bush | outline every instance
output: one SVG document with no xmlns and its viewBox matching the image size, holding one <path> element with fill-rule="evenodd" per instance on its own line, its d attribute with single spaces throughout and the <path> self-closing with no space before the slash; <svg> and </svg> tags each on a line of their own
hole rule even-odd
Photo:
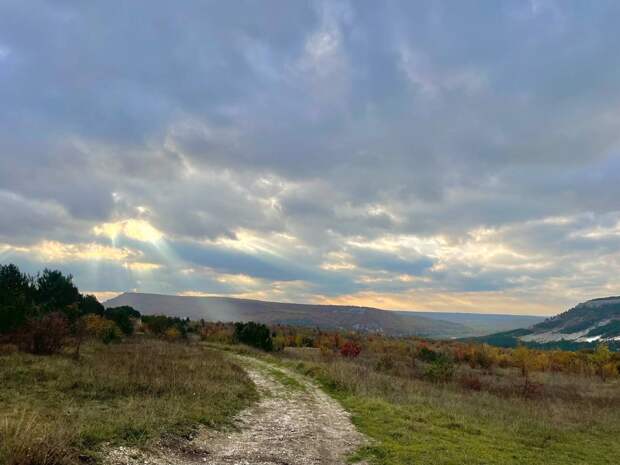
<svg viewBox="0 0 620 465">
<path fill-rule="evenodd" d="M 60 352 L 62 348 L 66 338 L 69 334 L 69 326 L 66 317 L 60 313 L 56 312 L 43 316 L 42 318 L 29 320 L 19 338 L 19 344 L 21 349 L 25 351 L 40 355 L 47 355 Z"/>
<path fill-rule="evenodd" d="M 340 349 L 340 354 L 344 357 L 350 358 L 354 358 L 358 357 L 361 352 L 361 346 L 355 342 L 351 341 L 347 341 Z"/>
<path fill-rule="evenodd" d="M 389 354 L 385 353 L 381 355 L 376 364 L 376 369 L 379 371 L 389 371 L 393 369 L 394 367 L 394 361 L 393 357 Z"/>
<path fill-rule="evenodd" d="M 173 326 L 166 330 L 164 336 L 167 341 L 172 342 L 178 341 L 182 337 L 181 333 L 177 327 Z"/>
<path fill-rule="evenodd" d="M 105 345 L 115 342 L 121 342 L 121 332 L 116 325 L 111 321 L 110 324 L 105 327 L 100 335 L 100 339 Z"/>
<path fill-rule="evenodd" d="M 417 358 L 418 358 L 423 361 L 429 363 L 429 362 L 433 362 L 437 359 L 438 355 L 437 352 L 434 351 L 425 346 L 423 346 L 418 350 L 417 354 Z"/>
<path fill-rule="evenodd" d="M 481 391 L 482 387 L 482 384 L 479 377 L 475 375 L 465 375 L 460 378 L 459 383 L 465 389 L 477 391 Z"/>
<path fill-rule="evenodd" d="M 87 314 L 83 319 L 86 334 L 91 337 L 97 338 L 106 344 L 119 341 L 121 338 L 121 332 L 117 325 L 112 321 L 95 314 Z"/>
<path fill-rule="evenodd" d="M 121 331 L 126 335 L 131 335 L 134 331 L 134 327 L 133 320 L 141 317 L 141 314 L 130 306 L 119 306 L 121 307 L 108 308 L 105 312 L 105 317 L 110 320 L 114 321 Z"/>
<path fill-rule="evenodd" d="M 526 379 L 522 387 L 522 393 L 524 397 L 528 398 L 532 398 L 539 397 L 543 394 L 544 390 L 544 386 L 540 383 L 533 382 L 528 379 Z"/>
<path fill-rule="evenodd" d="M 428 365 L 425 370 L 424 373 L 425 378 L 432 382 L 448 382 L 453 378 L 455 370 L 455 365 L 451 359 L 444 355 L 438 355 L 435 360 Z"/>
<path fill-rule="evenodd" d="M 186 338 L 187 336 L 189 320 L 176 317 L 170 317 L 163 315 L 156 315 L 152 316 L 142 316 L 142 322 L 146 327 L 149 332 L 161 337 L 166 337 L 166 333 L 173 328 L 180 333 L 178 337 Z"/>
<path fill-rule="evenodd" d="M 4 344 L 0 343 L 0 356 L 4 356 L 11 355 L 17 352 L 18 351 L 18 347 L 14 344 Z"/>
<path fill-rule="evenodd" d="M 474 353 L 473 363 L 483 369 L 487 370 L 491 369 L 496 362 L 495 352 L 491 347 L 486 344 L 482 344 L 477 347 Z"/>
<path fill-rule="evenodd" d="M 273 342 L 269 328 L 263 324 L 253 322 L 243 323 L 237 322 L 239 323 L 235 323 L 234 340 L 266 351 L 273 351 Z"/>
</svg>

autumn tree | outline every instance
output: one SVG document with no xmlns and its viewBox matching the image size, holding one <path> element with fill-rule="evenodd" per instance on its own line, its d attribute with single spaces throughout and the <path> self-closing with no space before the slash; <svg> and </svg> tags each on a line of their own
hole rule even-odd
<svg viewBox="0 0 620 465">
<path fill-rule="evenodd" d="M 596 370 L 596 372 L 600 378 L 604 381 L 611 377 L 616 376 L 618 373 L 617 365 L 612 362 L 613 356 L 607 344 L 601 343 L 597 347 L 591 358 Z"/>
<path fill-rule="evenodd" d="M 532 392 L 534 386 L 531 382 L 530 378 L 531 372 L 535 370 L 538 362 L 537 356 L 536 352 L 523 345 L 519 345 L 513 352 L 513 358 L 516 365 L 520 370 L 524 381 L 523 388 L 524 395 Z"/>
</svg>

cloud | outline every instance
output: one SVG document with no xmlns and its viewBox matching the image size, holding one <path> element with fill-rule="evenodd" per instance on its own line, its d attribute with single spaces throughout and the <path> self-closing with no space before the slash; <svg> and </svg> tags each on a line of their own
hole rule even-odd
<svg viewBox="0 0 620 465">
<path fill-rule="evenodd" d="M 620 6 L 606 1 L 580 6 L 549 1 L 485 6 L 396 1 L 378 7 L 362 2 L 332 1 L 231 4 L 189 1 L 181 7 L 158 1 L 135 1 L 118 12 L 104 2 L 2 2 L 0 14 L 0 259 L 17 261 L 30 271 L 51 264 L 73 273 L 92 292 L 114 292 L 125 289 L 263 296 L 294 300 L 382 301 L 433 309 L 485 307 L 556 312 L 580 299 L 617 292 L 620 153 L 620 70 L 615 45 L 620 38 L 614 21 Z"/>
</svg>

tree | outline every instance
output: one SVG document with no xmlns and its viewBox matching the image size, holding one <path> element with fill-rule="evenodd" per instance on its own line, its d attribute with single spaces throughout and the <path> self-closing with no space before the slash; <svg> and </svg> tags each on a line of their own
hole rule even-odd
<svg viewBox="0 0 620 465">
<path fill-rule="evenodd" d="M 235 328 L 234 337 L 235 341 L 249 345 L 267 351 L 273 351 L 273 342 L 269 328 L 264 324 L 252 322 L 244 323 L 239 322 L 235 324 Z"/>
<path fill-rule="evenodd" d="M 105 310 L 105 317 L 110 320 L 114 321 L 118 327 L 125 335 L 129 335 L 133 334 L 134 328 L 132 319 L 137 319 L 141 317 L 141 314 L 130 306 L 121 306 L 119 307 L 109 308 Z"/>
<path fill-rule="evenodd" d="M 523 345 L 519 345 L 514 351 L 513 356 L 517 366 L 520 368 L 524 383 L 523 386 L 523 394 L 529 396 L 536 393 L 540 386 L 535 383 L 532 383 L 530 379 L 530 373 L 538 367 L 540 363 L 538 355 L 536 352 Z"/>
<path fill-rule="evenodd" d="M 77 288 L 73 283 L 73 279 L 72 275 L 64 275 L 60 270 L 54 270 L 46 269 L 36 278 L 36 291 L 35 295 L 37 303 L 41 305 L 45 312 L 60 311 L 65 311 L 68 306 L 80 302 L 81 296 Z"/>
<path fill-rule="evenodd" d="M 614 369 L 615 365 L 611 364 L 612 357 L 612 353 L 609 348 L 607 344 L 601 343 L 597 347 L 594 353 L 592 354 L 591 359 L 594 364 L 596 368 L 596 371 L 600 378 L 604 381 L 609 377 L 614 375 Z"/>
<path fill-rule="evenodd" d="M 86 295 L 81 297 L 79 305 L 80 314 L 82 315 L 93 314 L 103 316 L 105 311 L 105 308 L 98 300 L 94 295 Z"/>
<path fill-rule="evenodd" d="M 26 320 L 34 310 L 33 301 L 33 287 L 32 278 L 21 272 L 16 265 L 10 264 L 8 265 L 0 265 L 0 334 L 5 334 L 16 330 L 25 324 Z"/>
</svg>

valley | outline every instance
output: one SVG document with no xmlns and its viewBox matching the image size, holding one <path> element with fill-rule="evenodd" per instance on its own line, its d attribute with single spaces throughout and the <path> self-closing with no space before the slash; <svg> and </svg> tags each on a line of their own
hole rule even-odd
<svg viewBox="0 0 620 465">
<path fill-rule="evenodd" d="M 215 322 L 254 321 L 272 325 L 276 324 L 346 330 L 374 332 L 395 336 L 415 336 L 435 338 L 458 338 L 478 336 L 508 329 L 513 329 L 543 321 L 543 317 L 513 315 L 498 315 L 405 311 L 391 311 L 368 307 L 305 304 L 273 302 L 225 297 L 193 297 L 126 292 L 105 302 L 106 307 L 130 306 L 147 315 L 160 314 L 170 316 Z"/>
</svg>

